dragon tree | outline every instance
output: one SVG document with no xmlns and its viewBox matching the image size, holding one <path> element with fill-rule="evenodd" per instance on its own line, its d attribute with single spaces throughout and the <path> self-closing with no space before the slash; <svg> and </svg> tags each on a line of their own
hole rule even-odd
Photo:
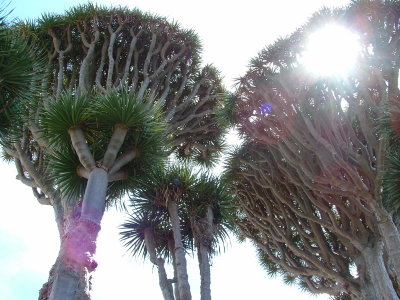
<svg viewBox="0 0 400 300">
<path fill-rule="evenodd" d="M 192 253 L 197 250 L 200 275 L 200 300 L 211 300 L 211 261 L 213 254 L 218 253 L 227 237 L 227 231 L 233 227 L 233 210 L 231 193 L 227 187 L 220 179 L 205 173 L 195 173 L 186 166 L 178 166 L 180 165 L 154 171 L 146 181 L 141 183 L 131 196 L 133 211 L 126 223 L 121 226 L 121 240 L 134 256 L 148 256 L 153 264 L 157 266 L 159 278 L 159 285 L 165 300 L 184 299 L 191 299 L 190 285 L 187 281 L 188 275 L 186 265 L 185 253 Z M 173 277 L 169 279 L 164 267 L 166 259 L 172 266 L 174 271 Z"/>
<path fill-rule="evenodd" d="M 326 293 L 339 297 L 345 295 L 354 299 L 399 299 L 400 253 L 400 237 L 398 229 L 398 151 L 399 96 L 398 83 L 399 57 L 399 29 L 400 3 L 396 1 L 354 1 L 346 8 L 332 11 L 325 9 L 318 13 L 304 26 L 287 38 L 281 39 L 261 52 L 251 63 L 248 71 L 239 81 L 236 95 L 231 105 L 231 115 L 244 139 L 243 145 L 232 153 L 226 175 L 230 180 L 237 196 L 239 210 L 237 223 L 243 235 L 251 239 L 259 250 L 260 261 L 270 274 L 280 273 L 288 283 L 296 283 L 312 293 Z M 360 37 L 361 48 L 355 69 L 346 77 L 321 77 L 309 75 L 298 59 L 305 49 L 307 34 L 332 21 L 355 31 Z"/>
<path fill-rule="evenodd" d="M 206 163 L 216 157 L 221 149 L 220 137 L 224 131 L 217 124 L 216 111 L 224 92 L 218 71 L 210 65 L 203 66 L 200 59 L 201 47 L 197 34 L 161 17 L 126 8 L 106 8 L 90 4 L 72 8 L 63 15 L 44 14 L 39 20 L 18 25 L 22 37 L 30 36 L 47 54 L 47 64 L 42 70 L 41 94 L 20 110 L 18 121 L 22 130 L 13 136 L 3 148 L 7 156 L 15 162 L 19 180 L 32 188 L 33 192 L 39 203 L 53 206 L 61 243 L 59 255 L 50 272 L 49 280 L 40 291 L 40 299 L 89 299 L 91 274 L 97 266 L 94 256 L 96 247 L 96 241 L 105 207 L 119 201 L 127 191 L 133 189 L 137 180 L 146 175 L 148 168 L 162 162 L 165 157 L 172 153 L 178 158 L 195 160 L 201 163 Z"/>
</svg>

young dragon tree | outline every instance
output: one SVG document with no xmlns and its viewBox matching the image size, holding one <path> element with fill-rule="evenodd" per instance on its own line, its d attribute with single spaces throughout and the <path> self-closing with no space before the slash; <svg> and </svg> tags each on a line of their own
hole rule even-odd
<svg viewBox="0 0 400 300">
<path fill-rule="evenodd" d="M 212 255 L 218 251 L 228 237 L 228 231 L 233 229 L 233 202 L 232 195 L 228 186 L 221 181 L 221 179 L 206 173 L 201 173 L 196 177 L 196 182 L 184 204 L 186 206 L 187 218 L 189 219 L 191 231 L 197 252 L 201 281 L 200 290 L 200 300 L 211 300 L 211 270 L 210 268 Z"/>
<path fill-rule="evenodd" d="M 185 252 L 194 252 L 194 245 L 197 250 L 201 280 L 201 299 L 211 299 L 211 281 L 210 262 L 212 254 L 219 251 L 221 244 L 227 237 L 227 230 L 232 228 L 232 199 L 229 190 L 220 180 L 208 174 L 191 175 L 185 167 L 170 167 L 153 174 L 150 183 L 145 183 L 134 192 L 132 199 L 133 213 L 121 227 L 121 239 L 126 247 L 136 256 L 142 254 L 144 250 L 148 253 L 152 262 L 158 267 L 160 287 L 165 299 L 181 299 L 179 284 L 182 272 L 180 263 L 183 259 L 176 246 L 182 245 Z M 166 278 L 163 259 L 160 267 L 160 259 L 151 253 L 169 256 L 171 262 L 174 269 L 174 277 L 171 281 Z M 178 211 L 178 220 L 173 220 L 177 214 L 171 210 L 170 204 L 165 205 L 164 201 L 175 201 Z M 175 289 L 175 294 L 171 294 L 171 283 L 176 283 L 179 289 Z M 176 238 L 181 238 L 181 242 L 176 243 Z M 173 231 L 179 228 L 179 233 Z"/>
<path fill-rule="evenodd" d="M 134 129 L 128 124 L 111 119 L 108 114 L 101 115 L 102 121 L 93 114 L 100 109 L 94 103 L 103 98 L 93 95 L 109 95 L 122 92 L 124 99 L 135 99 L 149 109 L 148 114 L 150 119 L 153 105 L 160 108 L 162 118 L 167 125 L 165 136 L 171 136 L 170 152 L 175 152 L 177 156 L 202 160 L 213 157 L 220 151 L 222 130 L 217 124 L 215 111 L 223 90 L 217 70 L 209 65 L 201 67 L 200 62 L 201 46 L 195 33 L 165 19 L 125 8 L 106 8 L 88 4 L 72 8 L 63 15 L 45 14 L 33 23 L 19 24 L 21 32 L 34 35 L 47 55 L 47 64 L 41 71 L 45 75 L 41 83 L 42 92 L 21 110 L 21 127 L 4 149 L 7 156 L 15 161 L 19 181 L 31 187 L 39 203 L 53 206 L 63 250 L 75 240 L 67 234 L 79 216 L 90 221 L 77 223 L 78 227 L 91 227 L 94 233 L 102 216 L 104 188 L 97 190 L 99 184 L 108 186 L 106 191 L 116 191 L 112 194 L 116 199 L 123 194 L 116 189 L 130 182 L 131 172 L 126 180 L 125 171 L 120 169 L 125 162 L 129 166 L 139 159 L 144 159 L 146 153 L 139 150 L 138 158 L 133 159 L 136 150 L 124 147 L 133 141 L 129 140 Z M 89 270 L 74 273 L 77 298 L 90 299 Z M 50 272 L 49 281 L 42 287 L 40 299 L 48 299 L 52 293 L 53 283 L 59 269 L 73 269 L 58 258 Z M 67 261 L 84 262 L 90 269 L 94 266 L 85 255 L 78 254 Z M 115 101 L 113 105 L 118 105 L 122 112 L 126 103 Z M 81 205 L 86 180 L 88 179 L 87 192 Z M 69 166 L 74 168 L 60 172 L 55 170 Z M 79 117 L 75 114 L 77 109 L 83 109 Z M 62 119 L 70 110 L 69 119 Z M 111 133 L 107 138 L 105 132 Z"/>
<path fill-rule="evenodd" d="M 142 256 L 145 258 L 148 256 L 151 262 L 157 267 L 159 280 L 159 284 L 164 300 L 175 300 L 174 292 L 172 284 L 176 282 L 176 278 L 168 279 L 165 267 L 165 259 L 169 253 L 168 248 L 169 240 L 174 238 L 169 233 L 171 228 L 165 222 L 163 215 L 160 211 L 137 209 L 130 215 L 128 220 L 123 224 L 121 226 L 121 240 L 130 252 L 135 256 Z"/>
<path fill-rule="evenodd" d="M 185 253 L 185 248 L 182 230 L 181 217 L 183 213 L 179 207 L 188 195 L 190 189 L 193 185 L 195 181 L 195 176 L 188 168 L 179 166 L 171 166 L 165 168 L 153 171 L 140 186 L 136 192 L 134 200 L 138 202 L 136 209 L 149 211 L 154 210 L 159 210 L 164 209 L 168 215 L 169 225 L 172 232 L 173 240 L 173 246 L 171 255 L 173 258 L 173 263 L 176 268 L 177 297 L 181 300 L 188 300 L 192 298 L 188 279 L 187 264 Z"/>
</svg>

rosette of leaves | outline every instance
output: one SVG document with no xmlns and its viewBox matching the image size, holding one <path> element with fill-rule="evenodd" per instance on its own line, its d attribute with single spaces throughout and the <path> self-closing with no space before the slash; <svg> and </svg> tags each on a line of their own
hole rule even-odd
<svg viewBox="0 0 400 300">
<path fill-rule="evenodd" d="M 107 190 L 107 196 L 109 200 L 120 198 L 137 180 L 145 175 L 147 169 L 163 161 L 168 145 L 168 138 L 165 132 L 164 122 L 160 118 L 160 107 L 146 103 L 145 98 L 140 99 L 126 90 L 116 90 L 105 94 L 83 95 L 64 93 L 50 101 L 43 115 L 41 125 L 43 134 L 47 137 L 53 151 L 49 156 L 50 162 L 51 176 L 56 184 L 67 198 L 74 199 L 82 197 L 90 171 L 95 166 L 109 164 L 103 167 L 108 171 L 109 182 Z"/>
</svg>

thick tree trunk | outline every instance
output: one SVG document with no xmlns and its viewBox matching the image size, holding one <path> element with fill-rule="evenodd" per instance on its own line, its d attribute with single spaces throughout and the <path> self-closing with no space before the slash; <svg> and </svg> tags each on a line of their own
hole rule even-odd
<svg viewBox="0 0 400 300">
<path fill-rule="evenodd" d="M 201 300 L 211 300 L 211 277 L 208 248 L 202 244 L 201 243 L 198 247 L 198 257 L 199 265 L 201 280 Z"/>
<path fill-rule="evenodd" d="M 60 206 L 53 206 L 57 217 L 56 220 L 59 231 L 61 244 L 59 254 L 49 273 L 48 281 L 44 284 L 39 293 L 39 300 L 60 299 L 90 300 L 91 278 L 90 271 L 86 268 L 78 268 L 68 263 L 62 255 L 65 251 L 64 247 L 66 243 L 65 240 L 66 236 L 65 234 L 73 225 L 79 217 L 80 213 L 80 206 L 76 205 L 75 209 L 65 209 L 68 213 L 63 214 L 62 209 L 60 211 Z"/>
<path fill-rule="evenodd" d="M 398 300 L 399 298 L 396 293 L 393 286 L 392 282 L 389 277 L 386 267 L 384 263 L 383 254 L 383 242 L 378 241 L 372 246 L 366 247 L 361 254 L 364 260 L 365 272 L 365 278 L 362 278 L 363 287 L 362 288 L 363 295 L 363 299 L 370 300 Z"/>
<path fill-rule="evenodd" d="M 105 208 L 106 192 L 108 184 L 108 176 L 107 171 L 101 168 L 96 167 L 90 173 L 85 193 L 83 200 L 81 219 L 85 219 L 100 225 L 104 212 Z"/>
<path fill-rule="evenodd" d="M 174 248 L 176 262 L 177 274 L 178 288 L 179 292 L 180 300 L 190 300 L 191 298 L 190 286 L 188 281 L 187 266 L 185 255 L 185 251 L 183 246 L 180 229 L 180 220 L 179 220 L 177 203 L 173 200 L 169 200 L 167 206 L 170 218 L 175 244 L 175 250 Z"/>
<path fill-rule="evenodd" d="M 85 268 L 84 272 L 78 272 L 63 262 L 59 256 L 49 273 L 49 279 L 42 287 L 39 294 L 39 300 L 60 299 L 67 299 L 90 300 L 91 276 L 89 272 Z"/>
<path fill-rule="evenodd" d="M 378 223 L 378 228 L 380 232 L 383 237 L 385 245 L 385 249 L 389 259 L 389 264 L 390 272 L 398 283 L 400 280 L 400 237 L 399 232 L 391 218 L 389 214 L 387 213 L 386 221 Z"/>
<path fill-rule="evenodd" d="M 49 300 L 77 300 L 90 299 L 89 292 L 90 287 L 89 283 L 90 273 L 98 266 L 93 258 L 96 248 L 97 235 L 100 230 L 100 223 L 104 213 L 107 183 L 108 185 L 107 173 L 104 169 L 96 167 L 91 171 L 85 193 L 80 213 L 70 212 L 71 216 L 66 216 L 63 221 L 63 226 L 57 226 L 64 229 L 60 232 L 61 238 L 61 245 L 59 255 L 51 273 L 49 281 L 43 289 L 43 295 L 46 294 Z"/>
<path fill-rule="evenodd" d="M 62 258 L 58 258 L 55 265 L 53 285 L 49 296 L 49 300 L 56 300 L 60 299 L 67 300 L 90 300 L 89 288 L 90 290 L 90 277 L 89 272 L 87 268 L 77 269 L 75 265 L 66 263 Z"/>
</svg>

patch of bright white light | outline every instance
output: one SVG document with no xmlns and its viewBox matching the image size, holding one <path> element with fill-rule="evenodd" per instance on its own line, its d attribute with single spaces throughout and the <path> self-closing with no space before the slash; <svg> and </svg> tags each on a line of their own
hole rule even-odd
<svg viewBox="0 0 400 300">
<path fill-rule="evenodd" d="M 354 65 L 360 50 L 359 36 L 342 26 L 330 24 L 332 25 L 327 25 L 309 36 L 308 43 L 305 51 L 301 56 L 299 60 L 302 65 L 308 70 L 316 75 L 324 76 L 335 75 L 340 75 L 344 76 L 351 70 Z"/>
</svg>

